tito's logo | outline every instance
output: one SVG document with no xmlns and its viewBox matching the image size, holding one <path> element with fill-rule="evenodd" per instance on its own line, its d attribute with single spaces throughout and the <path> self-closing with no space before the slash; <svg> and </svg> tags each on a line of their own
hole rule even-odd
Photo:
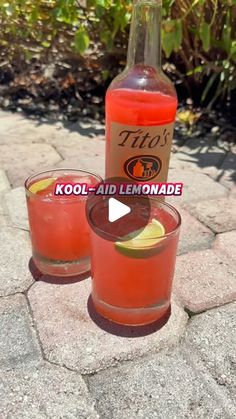
<svg viewBox="0 0 236 419">
<path fill-rule="evenodd" d="M 124 168 L 126 175 L 132 179 L 143 182 L 148 181 L 153 179 L 160 173 L 162 165 L 161 161 L 159 158 L 149 155 L 144 155 L 140 156 L 136 156 L 131 158 L 125 162 L 124 167 Z"/>
</svg>

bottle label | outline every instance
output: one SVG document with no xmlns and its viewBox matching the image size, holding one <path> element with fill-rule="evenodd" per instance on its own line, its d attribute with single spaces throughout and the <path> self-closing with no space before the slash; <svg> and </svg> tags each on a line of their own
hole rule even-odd
<svg viewBox="0 0 236 419">
<path fill-rule="evenodd" d="M 130 126 L 112 122 L 110 126 L 110 141 L 107 145 L 108 149 L 107 173 L 107 177 L 123 177 L 131 179 L 138 182 L 167 182 L 170 157 L 172 142 L 173 138 L 174 122 L 170 124 L 155 126 Z"/>
</svg>

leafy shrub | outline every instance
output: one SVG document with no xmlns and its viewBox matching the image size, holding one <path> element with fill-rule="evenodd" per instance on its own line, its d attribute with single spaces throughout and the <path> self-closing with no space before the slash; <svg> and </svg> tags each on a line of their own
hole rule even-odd
<svg viewBox="0 0 236 419">
<path fill-rule="evenodd" d="M 166 16 L 163 26 L 163 46 L 167 59 L 174 52 L 173 59 L 177 67 L 187 78 L 188 87 L 191 88 L 191 80 L 195 86 L 206 80 L 202 94 L 202 101 L 208 100 L 208 104 L 212 105 L 219 96 L 229 98 L 231 93 L 236 87 L 236 0 L 168 0 L 171 9 L 165 9 Z"/>
<path fill-rule="evenodd" d="M 123 65 L 125 61 L 129 25 L 132 9 L 132 0 L 127 0 L 0 0 L 0 22 L 1 26 L 0 45 L 1 56 L 12 62 L 20 57 L 28 63 L 35 59 L 50 61 L 75 54 L 85 57 L 84 62 L 89 59 L 99 57 L 104 54 L 117 59 Z M 163 0 L 163 52 L 166 60 L 172 62 L 175 66 L 175 72 L 187 87 L 189 94 L 194 95 L 194 88 L 203 82 L 202 100 L 211 104 L 220 96 L 229 97 L 230 93 L 236 88 L 236 24 L 236 0 Z M 108 69 L 104 69 L 103 78 L 109 77 Z"/>
</svg>

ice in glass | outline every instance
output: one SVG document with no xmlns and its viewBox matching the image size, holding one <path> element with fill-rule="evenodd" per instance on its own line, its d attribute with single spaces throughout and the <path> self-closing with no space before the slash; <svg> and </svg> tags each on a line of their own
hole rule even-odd
<svg viewBox="0 0 236 419">
<path fill-rule="evenodd" d="M 49 171 L 28 178 L 25 184 L 30 228 L 31 237 L 34 262 L 41 272 L 47 274 L 61 276 L 69 276 L 84 273 L 90 269 L 90 250 L 89 227 L 85 213 L 86 197 L 73 195 L 67 196 L 54 196 L 55 185 L 62 182 L 71 184 L 84 183 L 94 186 L 102 180 L 97 176 L 83 171 L 62 169 Z"/>
<path fill-rule="evenodd" d="M 89 212 L 93 226 L 91 245 L 92 269 L 92 298 L 97 311 L 103 316 L 117 323 L 129 325 L 141 325 L 151 323 L 163 317 L 170 307 L 172 285 L 174 272 L 181 220 L 178 212 L 173 207 L 154 198 L 150 198 L 151 204 L 151 211 L 150 220 L 147 226 L 138 232 L 133 232 L 130 237 L 112 238 L 107 232 L 107 226 L 101 225 L 100 217 L 105 209 L 104 204 L 97 202 L 98 209 L 94 208 Z M 119 221 L 124 225 L 125 217 Z M 140 216 L 143 210 L 140 204 Z M 105 230 L 102 238 L 101 230 Z"/>
</svg>

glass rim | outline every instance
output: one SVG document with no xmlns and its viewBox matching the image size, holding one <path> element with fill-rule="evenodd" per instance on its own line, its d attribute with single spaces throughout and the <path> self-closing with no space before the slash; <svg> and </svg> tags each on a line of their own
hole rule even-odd
<svg viewBox="0 0 236 419">
<path fill-rule="evenodd" d="M 29 196 L 31 196 L 35 198 L 39 198 L 42 199 L 42 197 L 36 196 L 38 195 L 34 193 L 29 190 L 29 182 L 38 176 L 43 175 L 48 173 L 57 172 L 63 172 L 68 171 L 73 172 L 77 172 L 85 175 L 89 175 L 93 177 L 99 181 L 99 182 L 103 182 L 103 180 L 101 176 L 96 173 L 95 173 L 81 169 L 67 168 L 56 168 L 54 169 L 48 169 L 43 171 L 37 172 L 31 175 L 25 180 L 24 185 L 25 190 Z M 81 197 L 77 196 L 79 197 L 77 198 L 83 198 Z M 63 201 L 63 196 L 62 199 Z"/>
<path fill-rule="evenodd" d="M 172 205 L 164 201 L 163 202 L 154 197 L 148 197 L 146 198 L 157 203 L 157 205 L 161 205 L 165 207 L 165 208 L 169 208 L 175 214 L 177 218 L 177 224 L 174 229 L 170 231 L 170 232 L 160 236 L 156 237 L 140 239 L 139 240 L 144 243 L 150 241 L 150 240 L 161 239 L 161 240 L 167 238 L 174 236 L 176 233 L 180 228 L 182 224 L 182 218 L 179 211 Z M 119 241 L 121 238 L 124 242 L 124 236 L 122 237 L 118 237 L 110 233 L 104 231 L 104 229 L 97 227 L 99 226 L 94 226 L 94 224 L 93 224 L 93 229 L 96 235 L 96 230 L 108 237 L 117 239 L 114 241 Z M 89 217 L 90 223 L 92 223 L 91 218 L 90 216 L 91 212 L 95 206 L 100 204 L 103 202 L 98 202 L 91 206 L 89 210 Z M 146 226 L 142 228 L 139 230 L 144 230 Z M 128 233 L 126 237 L 130 236 L 129 235 Z M 130 240 L 129 238 L 126 240 Z M 139 197 L 138 195 L 137 198 Z"/>
</svg>

